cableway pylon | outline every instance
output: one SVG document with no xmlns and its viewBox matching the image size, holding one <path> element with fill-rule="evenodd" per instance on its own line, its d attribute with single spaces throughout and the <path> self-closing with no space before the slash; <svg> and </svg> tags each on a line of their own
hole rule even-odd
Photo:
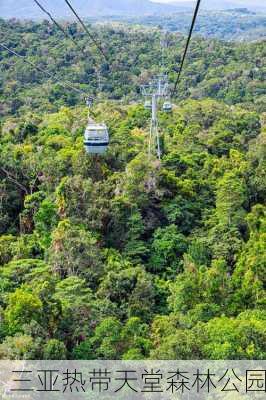
<svg viewBox="0 0 266 400">
<path fill-rule="evenodd" d="M 142 94 L 146 99 L 145 104 L 145 108 L 151 109 L 151 116 L 150 129 L 148 149 L 148 155 L 150 160 L 152 153 L 155 152 L 159 160 L 161 159 L 161 155 L 160 136 L 158 126 L 158 118 L 157 113 L 160 99 L 166 99 L 169 94 L 169 88 L 168 79 L 167 75 L 163 73 L 152 79 L 149 84 L 142 86 Z"/>
</svg>

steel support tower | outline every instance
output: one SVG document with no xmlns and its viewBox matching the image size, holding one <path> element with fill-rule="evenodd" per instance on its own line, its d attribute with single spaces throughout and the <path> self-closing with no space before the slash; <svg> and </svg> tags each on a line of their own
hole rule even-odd
<svg viewBox="0 0 266 400">
<path fill-rule="evenodd" d="M 157 118 L 158 103 L 160 99 L 168 97 L 168 78 L 166 74 L 160 74 L 159 76 L 151 80 L 151 82 L 147 85 L 142 85 L 142 93 L 145 98 L 150 99 L 149 106 L 151 110 L 151 115 L 150 130 L 148 150 L 149 158 L 151 157 L 151 154 L 155 152 L 159 160 L 161 159 L 160 137 L 158 127 L 158 116 Z"/>
</svg>

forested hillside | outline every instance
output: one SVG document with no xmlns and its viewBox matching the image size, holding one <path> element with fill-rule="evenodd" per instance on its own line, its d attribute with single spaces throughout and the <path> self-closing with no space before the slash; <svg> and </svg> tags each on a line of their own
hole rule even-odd
<svg viewBox="0 0 266 400">
<path fill-rule="evenodd" d="M 74 83 L 74 87 L 82 89 L 90 94 L 97 93 L 100 97 L 127 102 L 140 100 L 140 85 L 146 83 L 153 75 L 158 73 L 162 57 L 160 45 L 162 34 L 159 30 L 136 27 L 119 26 L 115 28 L 108 26 L 96 29 L 99 39 L 101 39 L 111 67 L 109 69 L 107 64 L 90 45 L 88 38 L 74 23 L 66 25 L 84 52 L 78 51 L 71 40 L 67 40 L 57 28 L 47 22 L 39 24 L 0 21 L 0 35 L 6 45 L 21 54 L 28 56 L 30 61 L 37 64 L 58 80 Z M 240 104 L 252 110 L 263 111 L 265 107 L 265 42 L 245 43 L 226 43 L 216 40 L 208 40 L 196 37 L 192 43 L 182 81 L 177 94 L 179 100 L 187 98 L 200 99 L 208 97 L 222 101 L 229 105 Z M 56 84 L 44 74 L 35 70 L 16 57 L 3 50 L 0 56 L 0 116 L 19 113 L 24 115 L 26 111 L 37 110 L 44 112 L 56 111 L 60 105 L 74 106 L 81 103 L 80 94 Z M 179 65 L 186 38 L 177 33 L 167 35 L 167 47 L 165 55 L 165 62 L 170 72 L 169 79 L 173 82 L 176 78 L 176 70 Z"/>
<path fill-rule="evenodd" d="M 0 28 L 5 44 L 63 81 L 68 81 L 89 94 L 101 91 L 90 116 L 99 122 L 104 121 L 109 126 L 111 141 L 108 151 L 104 156 L 90 156 L 84 152 L 83 135 L 87 120 L 87 110 L 78 94 L 55 83 L 5 51 L 0 51 L 1 78 L 0 193 L 0 358 L 5 359 L 202 359 L 266 359 L 266 306 L 265 287 L 266 265 L 265 251 L 266 235 L 266 148 L 264 66 L 264 43 L 232 44 L 198 38 L 194 39 L 172 113 L 159 113 L 159 121 L 163 150 L 162 162 L 147 157 L 150 115 L 141 103 L 139 85 L 158 72 L 160 63 L 159 32 L 147 29 L 98 27 L 97 31 L 110 61 L 110 67 L 102 61 L 74 23 L 68 26 L 85 50 L 83 56 L 48 23 L 1 22 Z M 166 65 L 171 72 L 180 60 L 185 38 L 176 34 L 169 34 Z M 169 80 L 174 81 L 176 75 L 172 71 Z"/>
<path fill-rule="evenodd" d="M 211 6 L 212 0 L 207 7 L 205 1 L 205 9 L 201 10 L 197 20 L 195 32 L 209 39 L 212 38 L 217 38 L 222 40 L 249 41 L 261 40 L 266 37 L 266 12 L 255 13 L 243 8 L 230 9 L 221 11 L 219 6 L 217 4 L 216 10 L 210 10 Z M 175 32 L 187 33 L 190 25 L 192 14 L 190 10 L 161 16 L 152 15 L 154 16 L 128 17 L 120 17 L 120 21 L 125 21 L 134 24 L 138 23 L 145 26 L 160 26 L 170 31 Z M 112 17 L 113 20 L 119 20 L 118 17 Z"/>
</svg>

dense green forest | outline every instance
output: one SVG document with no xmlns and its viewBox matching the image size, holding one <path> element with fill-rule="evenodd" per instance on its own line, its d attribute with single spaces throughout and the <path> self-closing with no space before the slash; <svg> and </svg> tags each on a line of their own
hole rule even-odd
<svg viewBox="0 0 266 400">
<path fill-rule="evenodd" d="M 266 14 L 252 12 L 243 7 L 238 9 L 230 9 L 222 11 L 202 10 L 200 12 L 195 29 L 195 32 L 207 38 L 218 38 L 224 40 L 249 41 L 261 39 L 265 38 Z M 138 24 L 149 26 L 160 26 L 170 31 L 186 34 L 189 28 L 192 16 L 191 12 L 180 12 L 164 16 L 148 16 L 127 18 L 125 17 L 113 17 L 114 20 L 126 22 L 133 24 L 140 23 Z"/>
<path fill-rule="evenodd" d="M 85 53 L 80 52 L 48 22 L 36 23 L 1 20 L 0 34 L 5 44 L 52 74 L 55 79 L 46 77 L 4 50 L 0 51 L 0 297 L 0 359 L 203 359 L 266 359 L 266 313 L 265 309 L 266 243 L 266 133 L 264 73 L 265 43 L 229 43 L 197 37 L 193 40 L 172 113 L 158 113 L 163 152 L 161 162 L 147 157 L 150 114 L 141 104 L 140 85 L 160 71 L 160 33 L 158 29 L 100 26 L 94 28 L 103 44 L 110 63 L 104 62 L 75 23 L 65 26 L 78 40 Z M 98 92 L 98 98 L 90 116 L 97 121 L 105 121 L 110 130 L 111 143 L 105 156 L 90 156 L 83 150 L 83 134 L 87 119 L 87 110 L 80 95 L 57 84 L 57 80 L 70 82 L 89 94 Z M 186 40 L 180 34 L 168 33 L 166 63 L 172 81 Z"/>
<path fill-rule="evenodd" d="M 159 29 L 138 27 L 119 26 L 115 28 L 110 25 L 94 28 L 108 56 L 109 64 L 92 48 L 87 36 L 76 24 L 67 24 L 66 28 L 74 37 L 83 51 L 78 51 L 71 40 L 67 40 L 57 28 L 47 22 L 35 23 L 6 22 L 0 19 L 0 35 L 5 44 L 22 55 L 27 55 L 30 61 L 37 64 L 57 79 L 74 83 L 75 87 L 81 88 L 90 94 L 96 93 L 103 99 L 123 100 L 124 104 L 140 100 L 140 85 L 145 83 L 158 72 L 162 57 L 160 43 L 163 34 Z M 216 40 L 208 40 L 196 37 L 192 42 L 184 74 L 178 90 L 177 101 L 188 98 L 201 99 L 208 97 L 222 101 L 229 105 L 242 104 L 247 108 L 261 112 L 265 109 L 265 42 L 243 43 L 228 43 Z M 54 83 L 54 80 L 28 66 L 20 59 L 11 55 L 6 51 L 1 51 L 0 66 L 0 116 L 19 113 L 23 115 L 28 111 L 37 110 L 44 112 L 56 111 L 62 105 L 74 106 L 81 103 L 80 94 Z M 175 80 L 186 38 L 179 33 L 168 33 L 166 40 L 165 62 L 170 72 L 170 82 Z"/>
</svg>

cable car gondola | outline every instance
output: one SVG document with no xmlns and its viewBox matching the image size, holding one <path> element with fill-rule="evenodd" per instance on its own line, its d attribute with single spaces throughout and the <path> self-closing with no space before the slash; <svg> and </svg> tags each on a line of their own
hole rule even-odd
<svg viewBox="0 0 266 400">
<path fill-rule="evenodd" d="M 84 135 L 84 144 L 86 152 L 90 154 L 103 154 L 106 150 L 109 144 L 109 134 L 107 126 L 103 123 L 102 124 L 92 123 L 88 123 Z"/>
<path fill-rule="evenodd" d="M 164 101 L 163 107 L 163 111 L 166 112 L 171 112 L 172 110 L 172 106 L 171 102 L 167 101 L 165 103 Z"/>
</svg>

